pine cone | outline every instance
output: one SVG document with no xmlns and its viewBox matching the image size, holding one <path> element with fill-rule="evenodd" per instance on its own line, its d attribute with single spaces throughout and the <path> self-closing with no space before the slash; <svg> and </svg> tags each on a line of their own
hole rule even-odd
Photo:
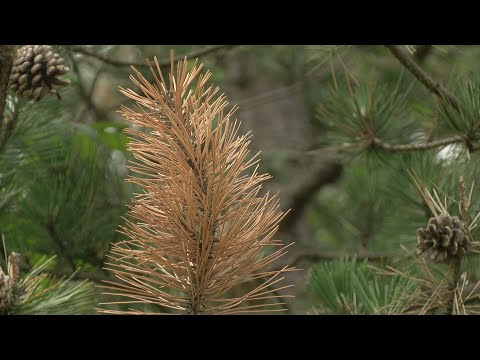
<svg viewBox="0 0 480 360">
<path fill-rule="evenodd" d="M 58 55 L 50 45 L 26 45 L 18 49 L 16 61 L 15 59 L 10 77 L 10 89 L 27 98 L 27 99 L 39 101 L 47 94 L 55 94 L 59 100 L 60 96 L 55 87 L 68 85 L 70 81 L 60 79 L 56 76 L 65 75 L 70 69 L 64 65 L 64 59 Z"/>
<path fill-rule="evenodd" d="M 460 258 L 465 255 L 469 247 L 469 243 L 464 224 L 457 216 L 450 216 L 447 212 L 435 217 L 430 218 L 427 227 L 418 229 L 417 234 L 418 245 L 417 246 L 417 253 L 438 263 L 447 262 L 455 258 Z"/>
<path fill-rule="evenodd" d="M 4 313 L 9 307 L 11 303 L 12 299 L 13 292 L 13 288 L 11 280 L 9 276 L 3 273 L 2 269 L 0 267 L 0 314 Z"/>
</svg>

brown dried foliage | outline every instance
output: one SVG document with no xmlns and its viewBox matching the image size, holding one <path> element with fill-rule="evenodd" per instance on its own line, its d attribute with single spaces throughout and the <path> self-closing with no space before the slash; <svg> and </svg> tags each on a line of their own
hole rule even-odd
<svg viewBox="0 0 480 360">
<path fill-rule="evenodd" d="M 136 160 L 130 168 L 134 174 L 128 180 L 141 186 L 145 192 L 135 195 L 125 227 L 121 231 L 130 239 L 113 245 L 107 267 L 116 277 L 116 282 L 106 281 L 106 294 L 119 298 L 104 304 L 160 304 L 161 312 L 223 314 L 283 310 L 277 291 L 290 286 L 278 286 L 284 272 L 294 270 L 286 267 L 276 271 L 265 270 L 266 266 L 287 252 L 281 242 L 272 239 L 284 214 L 279 211 L 277 195 L 260 196 L 261 184 L 271 176 L 258 173 L 258 154 L 250 158 L 248 147 L 252 134 L 238 135 L 239 123 L 231 119 L 235 108 L 227 113 L 225 109 L 228 103 L 224 95 L 217 95 L 219 89 L 208 84 L 211 72 L 200 73 L 203 65 L 196 62 L 189 71 L 186 58 L 178 62 L 175 70 L 172 52 L 172 62 L 167 84 L 162 75 L 157 59 L 152 63 L 146 61 L 155 81 L 151 82 L 132 66 L 135 76 L 130 77 L 140 91 L 121 88 L 121 92 L 138 104 L 135 108 L 122 107 L 121 114 L 134 126 L 127 131 L 130 137 L 129 148 Z M 241 296 L 228 297 L 229 291 L 241 284 L 259 278 L 264 280 L 260 285 Z M 101 309 L 105 313 L 140 314 L 151 313 L 130 308 L 126 310 Z M 271 246 L 275 247 L 273 252 L 267 251 Z"/>
</svg>

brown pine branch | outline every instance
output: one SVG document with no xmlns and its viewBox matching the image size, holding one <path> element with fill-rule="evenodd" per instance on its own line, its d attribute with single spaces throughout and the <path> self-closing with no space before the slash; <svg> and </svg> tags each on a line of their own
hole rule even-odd
<svg viewBox="0 0 480 360">
<path fill-rule="evenodd" d="M 190 71 L 186 60 L 177 62 L 176 69 L 172 52 L 168 82 L 164 79 L 159 61 L 148 65 L 154 80 L 150 82 L 136 69 L 131 79 L 139 90 L 121 89 L 122 94 L 136 101 L 137 106 L 132 108 L 123 106 L 121 111 L 124 118 L 132 123 L 133 127 L 127 131 L 130 136 L 129 148 L 136 160 L 130 168 L 134 174 L 129 181 L 140 185 L 145 191 L 134 198 L 126 225 L 120 230 L 129 239 L 112 245 L 106 268 L 115 275 L 116 281 L 105 281 L 106 294 L 120 299 L 126 303 L 151 303 L 190 314 L 208 313 L 217 314 L 283 310 L 267 300 L 276 300 L 275 290 L 289 288 L 277 284 L 284 279 L 283 272 L 295 270 L 287 267 L 274 271 L 264 269 L 285 253 L 286 246 L 272 239 L 284 214 L 280 210 L 277 196 L 259 195 L 262 183 L 270 177 L 266 174 L 258 174 L 257 156 L 250 157 L 248 148 L 251 134 L 239 135 L 240 124 L 231 119 L 235 110 L 225 111 L 228 103 L 223 95 L 217 96 L 218 88 L 206 84 L 212 73 L 200 73 L 202 66 L 194 64 Z M 264 277 L 261 284 L 241 296 L 228 297 L 230 290 L 244 283 Z M 264 252 L 267 247 L 273 247 L 273 253 Z M 117 313 L 110 310 L 101 310 L 108 313 Z"/>
<path fill-rule="evenodd" d="M 437 96 L 443 99 L 444 98 L 448 99 L 448 101 L 457 111 L 460 110 L 459 102 L 455 95 L 448 90 L 445 86 L 436 81 L 420 67 L 418 63 L 405 51 L 403 50 L 401 46 L 393 45 L 385 45 L 403 66 L 409 71 L 430 91 Z"/>
<path fill-rule="evenodd" d="M 138 63 L 126 62 L 114 59 L 95 52 L 83 46 L 69 46 L 70 50 L 74 52 L 82 54 L 99 60 L 107 64 L 117 67 L 129 67 L 133 66 L 139 68 L 148 68 L 148 65 L 144 63 Z M 207 55 L 208 54 L 216 52 L 220 50 L 234 47 L 236 45 L 215 45 L 211 46 L 208 46 L 204 48 L 187 54 L 187 58 L 195 58 Z M 170 58 L 158 60 L 160 68 L 168 69 L 170 66 Z M 177 56 L 174 60 L 177 62 L 183 59 L 183 56 Z"/>
</svg>

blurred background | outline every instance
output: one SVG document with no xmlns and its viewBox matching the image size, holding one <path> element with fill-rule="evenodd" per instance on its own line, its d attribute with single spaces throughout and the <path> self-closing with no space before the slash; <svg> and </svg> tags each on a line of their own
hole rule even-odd
<svg viewBox="0 0 480 360">
<path fill-rule="evenodd" d="M 66 76 L 72 83 L 60 91 L 61 101 L 51 96 L 38 103 L 26 103 L 13 133 L 3 147 L 0 160 L 0 231 L 4 237 L 7 250 L 22 253 L 22 269 L 28 269 L 42 255 L 58 255 L 49 271 L 60 276 L 70 276 L 76 268 L 75 279 L 88 279 L 96 283 L 110 277 L 102 268 L 111 243 L 123 238 L 116 230 L 123 220 L 131 194 L 139 189 L 124 181 L 128 173 L 126 166 L 131 156 L 126 150 L 127 137 L 122 131 L 127 125 L 117 112 L 122 104 L 131 105 L 118 91 L 118 87 L 132 87 L 129 78 L 131 63 L 146 75 L 145 58 L 157 57 L 167 73 L 169 66 L 169 51 L 174 48 L 176 57 L 186 55 L 192 60 L 197 57 L 213 74 L 213 80 L 228 97 L 230 104 L 240 106 L 236 116 L 242 123 L 242 132 L 253 131 L 252 151 L 261 151 L 261 171 L 274 175 L 268 183 L 268 190 L 279 191 L 283 210 L 291 209 L 276 237 L 287 244 L 294 242 L 287 255 L 279 260 L 278 266 L 289 264 L 305 270 L 287 275 L 296 286 L 293 291 L 296 297 L 288 302 L 288 314 L 316 313 L 316 301 L 307 286 L 311 265 L 349 255 L 380 259 L 401 244 L 415 244 L 415 236 L 396 235 L 399 224 L 388 220 L 400 209 L 389 196 L 377 197 L 378 193 L 390 187 L 396 175 L 392 169 L 381 168 L 374 178 L 367 167 L 339 159 L 336 152 L 325 148 L 323 139 L 327 125 L 320 108 L 336 88 L 348 88 L 348 84 L 401 83 L 405 88 L 409 112 L 418 117 L 428 117 L 431 111 L 425 104 L 432 96 L 407 73 L 387 49 L 381 46 L 310 46 L 188 45 L 122 46 L 94 45 L 88 46 L 54 46 L 71 70 Z M 453 72 L 469 73 L 477 71 L 480 47 L 426 46 L 412 46 L 412 56 L 437 79 L 447 82 Z"/>
</svg>

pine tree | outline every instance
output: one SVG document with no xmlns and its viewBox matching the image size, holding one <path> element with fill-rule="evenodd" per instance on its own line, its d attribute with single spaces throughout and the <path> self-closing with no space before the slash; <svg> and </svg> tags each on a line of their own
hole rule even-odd
<svg viewBox="0 0 480 360">
<path fill-rule="evenodd" d="M 42 178 L 44 174 L 54 171 L 47 163 L 59 167 L 55 177 L 64 184 L 68 175 L 62 173 L 65 162 L 65 153 L 71 151 L 67 146 L 71 136 L 65 123 L 60 120 L 53 104 L 44 98 L 47 89 L 61 99 L 54 85 L 67 85 L 68 82 L 55 77 L 64 74 L 69 70 L 62 65 L 63 60 L 58 54 L 54 54 L 51 47 L 26 46 L 17 50 L 14 46 L 1 46 L 0 51 L 0 160 L 1 169 L 0 194 L 1 201 L 0 226 L 3 242 L 3 254 L 5 267 L 0 266 L 0 314 L 73 314 L 92 313 L 94 305 L 94 288 L 91 282 L 85 280 L 77 281 L 74 277 L 78 265 L 72 261 L 72 273 L 66 276 L 52 269 L 55 262 L 58 268 L 64 261 L 58 262 L 56 256 L 45 256 L 52 247 L 45 244 L 35 231 L 35 225 L 54 231 L 54 222 L 48 223 L 48 215 L 59 210 L 58 198 L 50 198 L 51 203 L 35 196 L 35 187 L 42 187 Z M 62 241 L 59 245 L 60 260 L 69 255 L 62 250 L 68 246 Z M 45 197 L 46 189 L 52 188 L 52 181 L 43 184 L 41 191 Z M 26 258 L 15 252 L 7 253 L 8 247 L 27 255 L 35 254 Z M 50 207 L 36 219 L 34 215 L 44 206 Z M 56 233 L 50 233 L 52 242 L 59 240 Z M 64 195 L 72 200 L 72 191 Z M 34 103 L 27 102 L 33 99 L 38 102 Z"/>
<path fill-rule="evenodd" d="M 198 67 L 172 67 L 168 46 L 0 46 L 0 232 L 6 241 L 0 255 L 0 313 L 93 313 L 99 302 L 103 313 L 221 313 L 286 310 L 291 313 L 376 314 L 478 314 L 479 294 L 478 225 L 480 208 L 478 192 L 478 121 L 480 88 L 476 67 L 480 47 L 408 46 L 175 46 L 175 65 L 185 57 L 201 57 L 212 78 L 240 109 L 233 115 L 223 96 L 216 95 Z M 239 160 L 237 170 L 247 170 L 241 174 L 226 171 L 239 193 L 249 178 L 252 182 L 247 198 L 257 203 L 248 216 L 229 219 L 222 226 L 205 213 L 218 182 L 207 182 L 205 194 L 201 180 L 219 175 L 210 172 L 223 156 Z M 231 268 L 243 275 L 226 279 L 231 258 L 215 252 L 223 238 L 214 230 L 223 229 L 225 243 L 240 251 L 263 239 L 269 246 L 261 251 L 250 249 L 244 267 Z M 230 136 L 231 146 L 216 154 L 212 149 L 218 133 L 230 134 L 236 130 L 238 138 Z M 179 121 L 187 107 L 203 113 L 187 123 Z M 245 169 L 257 159 L 245 151 L 262 151 L 262 161 Z M 223 280 L 222 291 L 210 284 L 213 274 Z M 177 153 L 175 164 L 154 154 Z M 135 65 L 133 91 L 127 76 L 131 65 Z M 169 211 L 169 204 L 179 210 L 158 218 L 155 211 Z M 92 281 L 110 288 L 93 293 Z M 158 56 L 152 69 L 142 60 Z M 154 264 L 146 249 L 162 256 Z M 186 247 L 184 253 L 173 240 L 173 233 Z M 283 245 L 272 240 L 276 226 Z M 248 236 L 232 241 L 237 230 Z M 183 86 L 192 91 L 178 95 L 176 90 Z M 280 197 L 263 197 L 280 189 Z M 275 259 L 288 244 L 288 254 Z M 205 97 L 195 94 L 204 84 Z M 219 112 L 210 119 L 206 109 Z M 133 160 L 127 183 L 127 164 Z M 231 227 L 234 220 L 248 224 Z M 296 266 L 308 271 L 287 271 Z M 166 173 L 180 177 L 172 182 Z M 309 294 L 301 287 L 306 280 Z M 183 75 L 190 86 L 179 81 Z M 171 255 L 157 250 L 163 246 Z M 295 282 L 295 288 L 282 288 Z"/>
<path fill-rule="evenodd" d="M 347 241 L 354 238 L 359 247 L 355 256 L 314 265 L 309 278 L 310 288 L 317 297 L 316 313 L 381 314 L 478 314 L 479 282 L 475 269 L 478 246 L 478 233 L 477 224 L 480 205 L 475 182 L 479 174 L 477 165 L 478 121 L 480 89 L 475 76 L 458 77 L 447 87 L 434 80 L 419 64 L 411 47 L 387 46 L 393 58 L 413 76 L 398 77 L 396 82 L 372 78 L 361 81 L 351 72 L 346 72 L 341 86 L 339 81 L 335 82 L 330 97 L 320 104 L 319 115 L 328 130 L 323 151 L 334 150 L 348 161 L 348 169 L 342 184 L 343 191 L 331 193 L 323 198 L 332 206 L 330 218 L 338 217 L 329 227 Z M 432 99 L 422 99 L 422 112 L 415 111 L 418 95 L 423 90 L 421 85 L 434 95 Z"/>
</svg>

